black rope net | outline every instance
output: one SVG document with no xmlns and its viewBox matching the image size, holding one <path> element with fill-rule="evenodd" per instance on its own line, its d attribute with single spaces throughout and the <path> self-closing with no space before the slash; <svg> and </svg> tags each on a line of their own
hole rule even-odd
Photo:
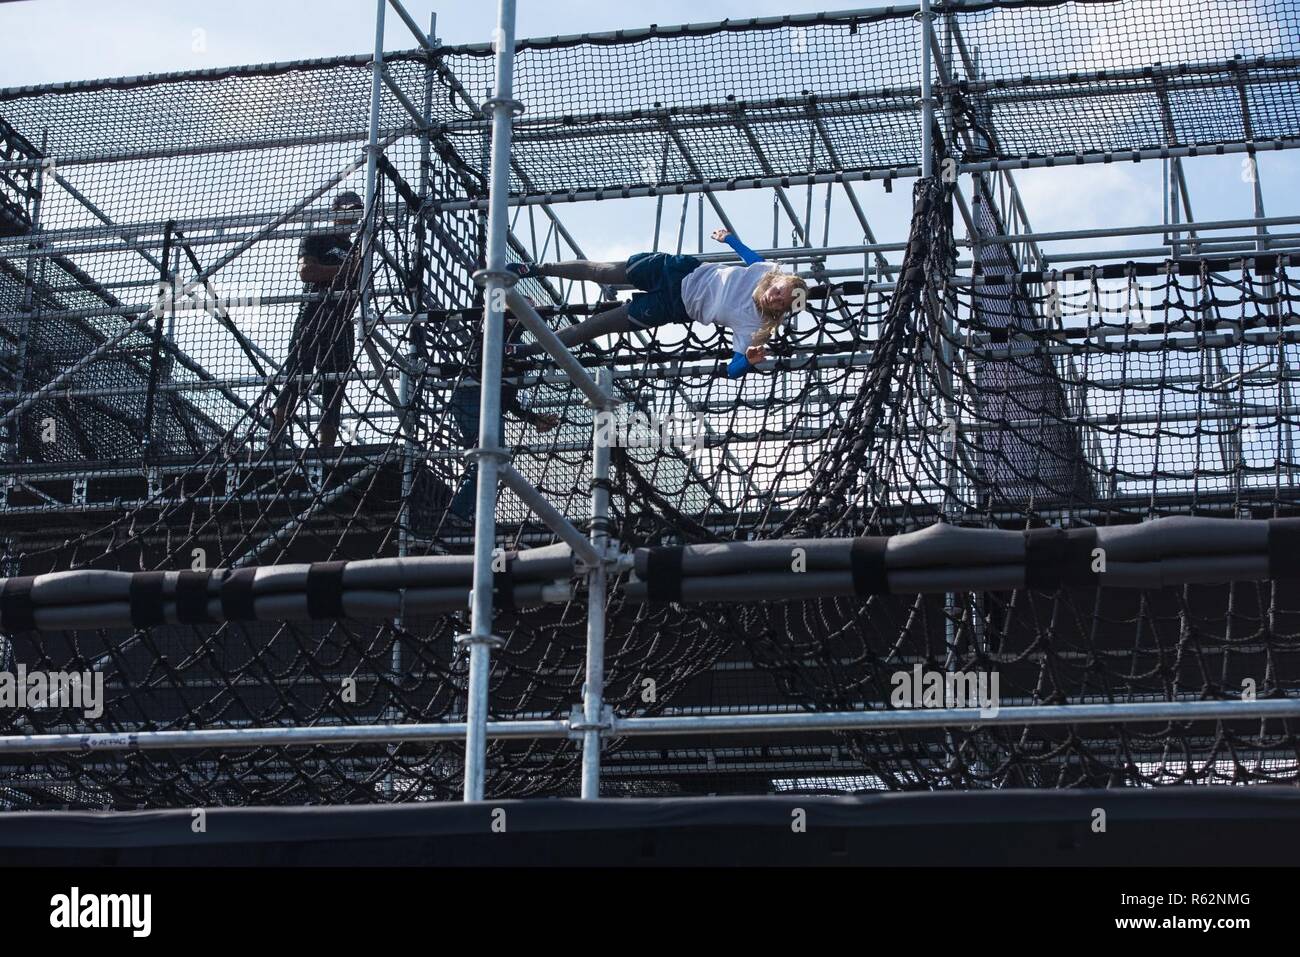
<svg viewBox="0 0 1300 957">
<path fill-rule="evenodd" d="M 334 285 L 305 292 L 297 267 L 303 238 L 336 232 L 333 196 L 363 186 L 370 75 L 364 58 L 0 92 L 0 329 L 5 387 L 1 525 L 7 576 L 76 568 L 199 569 L 469 551 L 467 450 L 477 444 L 484 214 L 487 128 L 470 106 L 483 97 L 491 60 L 481 48 L 390 56 L 393 82 L 436 119 L 426 147 L 401 101 L 384 90 L 375 200 Z M 1268 518 L 1295 514 L 1296 262 L 1286 254 L 1101 266 L 1063 274 L 1025 273 L 1008 245 L 991 184 L 976 177 L 970 223 L 979 269 L 958 272 L 951 183 L 918 180 L 908 249 L 893 278 L 822 282 L 771 346 L 776 362 L 735 382 L 719 374 L 731 352 L 725 336 L 700 326 L 626 336 L 578 351 L 586 366 L 611 369 L 623 413 L 704 423 L 688 445 L 615 448 L 611 506 L 617 538 L 627 546 L 907 532 L 939 521 L 1002 528 L 1133 523 L 1166 513 Z M 620 715 L 888 707 L 893 675 L 915 669 L 998 672 L 1002 705 L 1199 699 L 1297 693 L 1297 602 L 1274 582 L 1122 593 L 1096 589 L 719 605 L 633 604 L 611 590 L 605 699 Z M 514 190 L 523 193 L 917 166 L 915 22 L 906 16 L 830 16 L 523 45 Z M 1053 154 L 1297 135 L 1290 79 L 1298 29 L 1291 5 L 1206 3 L 1186 29 L 1171 29 L 1148 2 L 941 6 L 936 29 L 961 74 L 940 81 L 946 157 Z M 409 723 L 464 719 L 466 618 L 238 623 L 3 635 L 0 670 L 102 674 L 103 713 L 0 708 L 0 734 Z M 603 785 L 614 794 L 1296 780 L 1294 726 L 1270 721 L 611 742 Z M 5 754 L 0 759 L 0 805 L 132 807 L 453 799 L 464 762 L 459 745 L 407 744 Z M 499 611 L 490 700 L 495 718 L 567 717 L 583 685 L 586 615 L 582 594 L 567 603 Z M 592 412 L 547 362 L 511 366 L 521 405 L 561 419 L 545 434 L 508 411 L 503 434 L 517 468 L 577 523 L 588 514 Z M 521 796 L 575 793 L 579 753 L 570 741 L 491 742 L 488 793 Z M 588 286 L 529 278 L 520 287 L 557 328 L 602 307 Z M 500 493 L 498 544 L 509 552 L 554 540 L 511 492 Z M 512 218 L 512 259 L 534 253 L 563 249 L 558 225 L 526 212 Z M 1254 127 L 1244 131 L 1240 80 Z"/>
</svg>

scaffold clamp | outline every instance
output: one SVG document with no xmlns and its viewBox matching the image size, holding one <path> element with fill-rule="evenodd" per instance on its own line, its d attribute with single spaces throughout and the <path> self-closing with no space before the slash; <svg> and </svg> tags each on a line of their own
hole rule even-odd
<svg viewBox="0 0 1300 957">
<path fill-rule="evenodd" d="M 570 711 L 569 724 L 569 739 L 580 739 L 587 731 L 598 731 L 605 735 L 613 731 L 615 723 L 615 717 L 613 707 L 607 704 L 602 706 L 600 720 L 596 722 L 587 722 L 583 705 L 575 704 Z"/>
<path fill-rule="evenodd" d="M 505 641 L 502 637 L 493 635 L 478 635 L 471 633 L 466 633 L 454 636 L 454 643 L 459 646 L 470 647 L 477 645 L 484 645 L 493 650 L 504 647 Z"/>
</svg>

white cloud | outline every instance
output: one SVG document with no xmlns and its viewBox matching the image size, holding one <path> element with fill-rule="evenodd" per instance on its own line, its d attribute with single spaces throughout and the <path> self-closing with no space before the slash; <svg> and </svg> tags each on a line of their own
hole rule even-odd
<svg viewBox="0 0 1300 957">
<path fill-rule="evenodd" d="M 1122 225 L 1136 225 L 1160 221 L 1163 206 L 1160 185 L 1160 166 L 1157 161 L 1136 165 L 1102 165 L 1017 171 L 1016 178 L 1032 225 L 1039 231 L 1077 230 Z"/>
</svg>

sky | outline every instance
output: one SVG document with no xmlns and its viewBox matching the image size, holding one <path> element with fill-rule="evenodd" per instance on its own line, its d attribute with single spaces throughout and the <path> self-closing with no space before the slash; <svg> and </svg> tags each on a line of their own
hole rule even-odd
<svg viewBox="0 0 1300 957">
<path fill-rule="evenodd" d="M 0 4 L 0 87 L 358 53 L 373 47 L 375 3 L 370 0 L 223 0 L 219 3 L 190 0 L 21 0 Z M 1034 229 L 1045 231 L 1160 222 L 1162 217 L 1161 164 L 1149 162 L 1067 170 L 1021 171 L 1017 176 Z M 637 5 L 582 0 L 555 3 L 521 0 L 518 6 L 518 36 L 541 36 L 662 24 L 816 11 L 836 6 L 821 0 L 675 0 Z M 592 258 L 617 258 L 646 247 L 653 228 L 653 202 L 628 203 L 616 218 L 600 202 L 566 206 L 560 213 Z M 1187 164 L 1194 214 L 1201 220 L 1235 218 L 1252 214 L 1253 187 L 1242 175 L 1240 156 L 1191 160 Z M 406 7 L 421 24 L 436 10 L 439 38 L 453 44 L 487 41 L 496 20 L 495 3 L 408 0 Z M 1300 200 L 1290 185 L 1300 173 L 1300 161 L 1285 153 L 1262 155 L 1258 168 L 1270 215 L 1300 214 Z M 906 236 L 908 189 L 888 194 L 874 183 L 859 189 L 880 240 L 897 242 Z M 739 200 L 733 217 L 744 234 L 771 237 L 770 210 Z M 412 48 L 412 37 L 389 9 L 385 41 L 388 50 Z M 831 241 L 860 242 L 857 227 L 837 212 Z M 1152 0 L 1155 6 L 1185 17 L 1190 0 Z M 687 236 L 696 236 L 693 208 Z M 680 206 L 670 209 L 674 230 Z M 797 194 L 794 203 L 802 210 L 803 195 Z"/>
</svg>

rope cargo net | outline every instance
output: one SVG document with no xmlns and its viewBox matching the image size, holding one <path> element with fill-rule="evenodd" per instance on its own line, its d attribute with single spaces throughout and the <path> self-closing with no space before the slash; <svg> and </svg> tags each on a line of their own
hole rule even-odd
<svg viewBox="0 0 1300 957">
<path fill-rule="evenodd" d="M 604 702 L 620 716 L 886 709 L 893 675 L 915 669 L 999 673 L 1002 706 L 1179 701 L 1300 696 L 1296 371 L 1300 254 L 1276 250 L 1042 270 L 1015 255 L 992 173 L 974 172 L 967 222 L 944 176 L 920 178 L 919 53 L 912 14 L 890 11 L 520 42 L 516 63 L 511 260 L 533 259 L 540 228 L 547 258 L 581 258 L 541 210 L 581 193 L 675 195 L 707 183 L 722 197 L 783 177 L 786 187 L 872 179 L 911 189 L 912 219 L 902 260 L 882 273 L 814 278 L 807 309 L 772 340 L 772 359 L 739 381 L 724 376 L 729 340 L 704 325 L 631 334 L 575 350 L 585 367 L 609 369 L 621 413 L 707 421 L 698 443 L 612 450 L 611 531 L 624 553 L 608 597 Z M 0 671 L 102 673 L 103 715 L 0 707 L 0 736 L 418 723 L 465 720 L 470 533 L 449 514 L 475 444 L 482 310 L 488 127 L 479 110 L 494 62 L 485 46 L 386 55 L 393 87 L 382 90 L 376 193 L 362 227 L 367 315 L 315 343 L 311 372 L 290 362 L 292 332 L 305 295 L 297 271 L 299 241 L 332 221 L 331 198 L 365 167 L 370 94 L 369 56 L 0 91 L 0 538 Z M 953 54 L 936 83 L 936 166 L 993 161 L 1288 142 L 1300 135 L 1300 12 L 1289 2 L 1034 2 L 936 4 L 935 44 Z M 607 794 L 1246 783 L 1300 780 L 1294 718 L 1069 725 L 607 741 L 602 783 Z M 407 742 L 262 747 L 0 752 L 0 809 L 444 801 L 460 793 L 463 745 Z M 584 685 L 586 605 L 573 555 L 511 490 L 500 492 L 491 719 L 567 718 Z M 548 360 L 508 366 L 525 404 L 562 420 L 543 435 L 506 416 L 504 440 L 516 469 L 579 527 L 589 517 L 593 411 Z M 487 791 L 502 798 L 575 793 L 582 748 L 572 740 L 492 740 Z M 528 277 L 518 286 L 555 329 L 598 311 L 603 299 L 584 284 Z M 318 440 L 331 395 L 341 395 L 339 444 Z M 288 388 L 298 396 L 288 428 L 273 434 L 273 407 Z M 1101 547 L 1113 564 L 1103 573 L 1064 563 Z M 824 588 L 789 578 L 796 548 Z M 428 146 L 403 98 L 429 110 Z"/>
</svg>

